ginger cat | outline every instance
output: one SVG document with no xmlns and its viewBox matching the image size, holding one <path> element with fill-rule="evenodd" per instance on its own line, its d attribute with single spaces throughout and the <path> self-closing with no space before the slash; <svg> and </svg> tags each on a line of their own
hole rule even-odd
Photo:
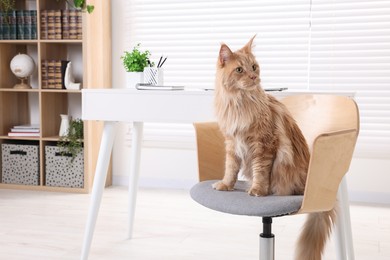
<svg viewBox="0 0 390 260">
<path fill-rule="evenodd" d="M 242 49 L 232 52 L 226 44 L 221 44 L 217 66 L 215 94 L 215 110 L 219 126 L 225 138 L 226 157 L 224 178 L 212 185 L 217 190 L 226 191 L 233 190 L 239 171 L 250 181 L 249 195 L 255 196 L 280 195 L 296 195 L 304 193 L 307 173 L 310 157 L 309 148 L 301 131 L 285 106 L 274 97 L 265 93 L 260 84 L 260 67 L 252 52 L 253 37 Z M 332 227 L 334 216 L 334 211 L 310 214 L 299 240 L 296 260 L 319 260 Z"/>
</svg>

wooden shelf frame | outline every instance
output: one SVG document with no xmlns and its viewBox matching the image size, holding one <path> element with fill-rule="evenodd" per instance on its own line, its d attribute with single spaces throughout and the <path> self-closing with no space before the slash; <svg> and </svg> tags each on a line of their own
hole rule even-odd
<svg viewBox="0 0 390 260">
<path fill-rule="evenodd" d="M 66 59 L 75 54 L 82 57 L 78 67 L 82 69 L 80 80 L 83 88 L 111 88 L 111 1 L 89 0 L 89 4 L 95 5 L 95 11 L 91 14 L 83 13 L 83 40 L 56 40 L 40 39 L 41 31 L 40 10 L 59 9 L 66 9 L 66 1 L 40 0 L 16 0 L 16 9 L 30 9 L 37 10 L 37 31 L 38 39 L 32 40 L 0 40 L 0 144 L 25 141 L 39 144 L 40 166 L 40 184 L 36 186 L 9 184 L 1 183 L 0 177 L 0 188 L 11 189 L 23 189 L 83 193 L 89 193 L 92 186 L 102 131 L 102 124 L 94 122 L 84 122 L 84 188 L 51 187 L 45 185 L 45 145 L 54 143 L 59 140 L 60 114 L 67 114 L 75 102 L 70 103 L 70 99 L 78 100 L 79 110 L 81 116 L 81 90 L 53 89 L 45 89 L 41 87 L 41 60 L 48 59 Z M 21 90 L 12 88 L 19 80 L 12 73 L 9 67 L 11 59 L 18 53 L 30 53 L 36 64 L 37 69 L 31 77 L 32 89 Z M 9 129 L 15 125 L 31 123 L 34 111 L 34 118 L 38 118 L 41 131 L 40 137 L 8 137 Z M 111 174 L 109 172 L 106 185 L 111 185 Z M 2 168 L 2 163 L 0 159 L 0 168 Z M 35 103 L 30 101 L 35 99 Z"/>
</svg>

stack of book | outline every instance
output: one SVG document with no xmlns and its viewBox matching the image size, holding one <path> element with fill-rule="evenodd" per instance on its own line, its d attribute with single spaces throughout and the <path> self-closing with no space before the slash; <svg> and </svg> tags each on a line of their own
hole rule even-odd
<svg viewBox="0 0 390 260">
<path fill-rule="evenodd" d="M 50 40 L 59 39 L 71 39 L 75 40 L 78 39 L 82 39 L 82 14 L 81 10 L 73 10 L 68 9 L 64 10 L 41 10 L 41 39 L 52 39 Z"/>
<path fill-rule="evenodd" d="M 27 125 L 18 125 L 14 126 L 8 134 L 8 136 L 13 137 L 39 137 L 40 135 L 40 130 L 39 125 L 29 124 L 25 124 Z"/>
<path fill-rule="evenodd" d="M 49 89 L 65 89 L 64 79 L 65 73 L 66 68 L 69 61 L 63 60 L 42 60 L 41 66 L 42 84 L 42 88 Z"/>
<path fill-rule="evenodd" d="M 4 12 L 0 11 L 0 40 L 13 40 L 17 39 L 24 40 L 37 39 L 37 10 L 13 10 L 12 11 Z"/>
</svg>

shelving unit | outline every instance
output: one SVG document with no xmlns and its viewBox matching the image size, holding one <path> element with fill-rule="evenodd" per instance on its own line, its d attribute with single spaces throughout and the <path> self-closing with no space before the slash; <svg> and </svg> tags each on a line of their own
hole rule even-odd
<svg viewBox="0 0 390 260">
<path fill-rule="evenodd" d="M 37 10 L 37 28 L 38 40 L 0 40 L 0 144 L 7 143 L 17 143 L 26 142 L 39 146 L 40 167 L 39 178 L 39 186 L 0 183 L 0 188 L 28 189 L 88 193 L 91 188 L 100 141 L 102 128 L 101 124 L 94 122 L 84 122 L 84 188 L 49 187 L 45 185 L 45 145 L 55 145 L 59 138 L 60 114 L 68 114 L 75 118 L 81 118 L 81 90 L 53 89 L 42 89 L 41 71 L 41 59 L 72 60 L 73 69 L 77 82 L 82 82 L 82 88 L 111 88 L 111 32 L 110 1 L 89 0 L 88 4 L 95 5 L 93 14 L 83 13 L 83 40 L 53 40 L 41 39 L 41 26 L 40 15 L 41 11 L 51 9 L 62 10 L 67 8 L 66 1 L 40 0 L 16 0 L 16 10 Z M 29 82 L 33 88 L 24 90 L 12 88 L 19 81 L 10 70 L 10 62 L 17 53 L 26 53 L 32 57 L 36 65 L 36 69 Z M 8 133 L 13 126 L 23 124 L 40 124 L 40 137 L 8 137 Z M 107 185 L 111 185 L 111 175 L 109 174 Z M 0 168 L 4 167 L 0 159 Z"/>
</svg>

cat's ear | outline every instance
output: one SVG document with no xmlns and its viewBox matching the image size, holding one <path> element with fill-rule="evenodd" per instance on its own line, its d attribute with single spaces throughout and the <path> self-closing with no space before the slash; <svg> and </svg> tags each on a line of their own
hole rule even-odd
<svg viewBox="0 0 390 260">
<path fill-rule="evenodd" d="M 222 66 L 224 66 L 227 61 L 231 58 L 231 56 L 233 53 L 230 49 L 226 44 L 221 44 L 221 46 L 219 54 L 219 64 Z"/>
<path fill-rule="evenodd" d="M 244 51 L 248 53 L 251 53 L 252 51 L 253 40 L 255 39 L 256 35 L 254 35 L 250 40 L 243 48 Z"/>
</svg>

